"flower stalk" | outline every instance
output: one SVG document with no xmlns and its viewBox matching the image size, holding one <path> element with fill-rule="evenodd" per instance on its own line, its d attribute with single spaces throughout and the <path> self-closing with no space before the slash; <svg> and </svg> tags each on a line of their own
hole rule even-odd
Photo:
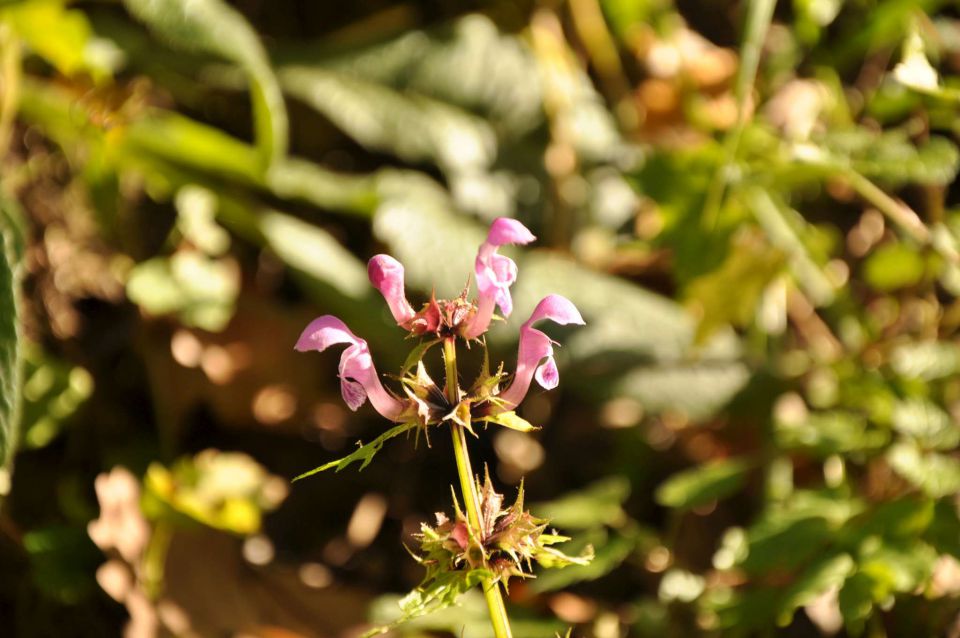
<svg viewBox="0 0 960 638">
<path fill-rule="evenodd" d="M 481 528 L 480 509 L 480 502 L 472 469 L 464 426 L 451 421 L 452 440 L 461 490 L 472 535 L 479 537 Z M 513 638 L 499 583 L 491 576 L 484 579 L 482 586 L 496 638 Z M 454 337 L 447 337 L 443 343 L 443 349 L 446 375 L 445 380 L 445 391 L 450 404 L 455 406 L 459 403 L 460 395 L 456 357 L 456 341 Z"/>
</svg>

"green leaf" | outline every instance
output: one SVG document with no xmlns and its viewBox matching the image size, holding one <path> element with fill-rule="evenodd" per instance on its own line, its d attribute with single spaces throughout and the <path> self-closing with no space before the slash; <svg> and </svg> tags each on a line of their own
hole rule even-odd
<svg viewBox="0 0 960 638">
<path fill-rule="evenodd" d="M 580 491 L 567 494 L 555 500 L 532 505 L 531 509 L 537 516 L 550 520 L 551 524 L 567 529 L 586 529 L 600 525 L 620 526 L 626 521 L 627 517 L 622 505 L 630 494 L 630 483 L 625 477 L 613 476 L 597 482 Z"/>
<path fill-rule="evenodd" d="M 635 550 L 640 537 L 639 533 L 629 531 L 623 534 L 619 533 L 610 534 L 605 530 L 600 529 L 593 532 L 580 534 L 576 540 L 570 543 L 570 552 L 586 551 L 591 546 L 596 548 L 592 560 L 586 565 L 572 565 L 561 570 L 554 570 L 538 573 L 536 579 L 531 582 L 530 587 L 538 592 L 556 591 L 576 583 L 595 580 L 609 573 L 620 566 Z"/>
<path fill-rule="evenodd" d="M 268 245 L 288 265 L 326 283 L 345 296 L 356 299 L 362 298 L 370 292 L 370 286 L 364 264 L 323 229 L 290 216 L 271 211 L 260 215 L 259 225 Z"/>
<path fill-rule="evenodd" d="M 911 437 L 924 447 L 929 449 L 950 450 L 956 448 L 960 440 L 960 431 L 953 422 L 948 414 L 939 406 L 931 401 L 924 399 L 915 398 L 895 403 L 892 416 L 893 426 L 898 432 Z"/>
<path fill-rule="evenodd" d="M 912 444 L 904 442 L 892 446 L 887 454 L 887 459 L 893 469 L 928 495 L 935 498 L 951 495 L 960 491 L 960 461 L 953 457 L 935 453 L 922 453 Z"/>
<path fill-rule="evenodd" d="M 960 344 L 943 341 L 922 341 L 924 342 L 908 343 L 896 347 L 891 354 L 891 364 L 897 373 L 906 378 L 919 378 L 927 380 L 940 379 L 960 372 Z"/>
<path fill-rule="evenodd" d="M 691 469 L 674 475 L 658 488 L 655 495 L 658 503 L 665 506 L 680 509 L 690 509 L 730 495 L 740 488 L 752 464 L 746 460 L 736 459 L 726 459 Z"/>
<path fill-rule="evenodd" d="M 362 80 L 353 75 L 316 68 L 296 66 L 282 68 L 280 78 L 285 91 L 317 110 L 365 147 L 380 151 L 389 151 L 408 162 L 430 161 L 449 172 L 482 171 L 488 168 L 496 156 L 496 137 L 491 127 L 485 120 L 450 105 L 416 94 L 404 94 L 385 86 Z"/>
<path fill-rule="evenodd" d="M 168 258 L 158 257 L 138 264 L 130 273 L 127 285 L 127 296 L 151 315 L 177 314 L 185 324 L 199 327 L 212 332 L 218 332 L 225 327 L 233 315 L 235 302 L 239 291 L 239 275 L 236 263 L 230 259 L 212 259 L 202 254 L 191 251 L 181 251 Z"/>
<path fill-rule="evenodd" d="M 866 281 L 874 288 L 881 291 L 891 291 L 917 284 L 923 278 L 926 268 L 925 262 L 922 255 L 914 248 L 900 243 L 891 243 L 879 247 L 870 254 L 863 266 L 863 275 Z"/>
<path fill-rule="evenodd" d="M 376 453 L 380 451 L 385 442 L 403 433 L 418 427 L 417 423 L 411 422 L 394 426 L 386 432 L 367 444 L 358 443 L 359 448 L 346 457 L 327 463 L 314 469 L 299 475 L 293 479 L 294 482 L 329 469 L 334 469 L 338 472 L 356 462 L 361 462 L 359 470 L 363 470 L 372 460 Z"/>
<path fill-rule="evenodd" d="M 124 4 L 133 15 L 146 24 L 157 36 L 171 45 L 188 51 L 208 53 L 237 64 L 246 72 L 250 80 L 256 137 L 262 163 L 261 168 L 265 168 L 286 154 L 288 128 L 286 112 L 278 82 L 271 69 L 268 57 L 256 33 L 240 13 L 224 2 L 216 0 L 124 0 Z"/>
<path fill-rule="evenodd" d="M 2 256 L 0 256 L 0 468 L 6 468 L 12 458 L 19 435 L 21 404 L 21 343 L 19 319 L 18 284 L 19 279 L 12 258 L 12 248 L 8 239 L 8 233 L 4 231 Z"/>
<path fill-rule="evenodd" d="M 457 604 L 408 621 L 404 624 L 400 635 L 409 636 L 420 636 L 425 632 L 444 632 L 462 638 L 495 638 L 490 622 L 489 611 L 483 596 L 477 589 L 465 593 L 459 597 Z M 542 638 L 564 630 L 565 625 L 559 621 L 552 618 L 532 617 L 524 612 L 522 608 L 510 609 L 510 621 L 513 638 Z M 393 594 L 379 597 L 372 603 L 369 614 L 372 622 L 379 624 L 387 624 L 396 619 L 400 613 L 399 604 L 401 597 Z"/>
<path fill-rule="evenodd" d="M 818 558 L 803 571 L 785 592 L 778 606 L 778 622 L 784 626 L 789 624 L 796 609 L 811 602 L 820 594 L 831 587 L 839 587 L 844 581 L 855 569 L 854 559 L 847 553 Z"/>
<path fill-rule="evenodd" d="M 836 410 L 810 413 L 805 420 L 798 423 L 775 422 L 775 434 L 778 445 L 786 449 L 803 449 L 814 453 L 822 459 L 840 453 L 860 454 L 880 449 L 889 442 L 889 431 L 869 427 L 868 420 L 860 414 L 847 411 Z"/>
<path fill-rule="evenodd" d="M 83 368 L 70 365 L 51 356 L 35 344 L 28 343 L 23 349 L 25 366 L 23 378 L 22 446 L 33 449 L 47 446 L 61 431 L 65 423 L 89 397 L 93 389 L 93 377 Z"/>
<path fill-rule="evenodd" d="M 489 417 L 484 418 L 485 422 L 491 423 L 521 432 L 532 432 L 541 428 L 534 426 L 511 410 Z"/>
<path fill-rule="evenodd" d="M 400 376 L 404 375 L 421 361 L 426 352 L 435 345 L 441 343 L 441 339 L 433 339 L 435 340 L 424 341 L 420 342 L 417 346 L 412 349 L 405 360 L 401 369 Z"/>
<path fill-rule="evenodd" d="M 756 314 L 757 306 L 766 287 L 781 271 L 785 259 L 779 250 L 771 248 L 760 232 L 752 230 L 738 233 L 733 239 L 726 259 L 719 269 L 699 277 L 691 282 L 687 289 L 687 297 L 699 320 L 696 339 L 699 343 L 727 324 L 744 327 L 751 323 Z M 738 290 L 736 295 L 729 294 L 732 289 Z"/>
<path fill-rule="evenodd" d="M 86 17 L 81 11 L 67 9 L 62 2 L 51 0 L 43 0 L 31 2 L 21 2 L 4 8 L 0 14 L 0 20 L 9 23 L 30 48 L 63 74 L 69 76 L 83 70 L 91 69 L 85 52 L 93 34 Z"/>
<path fill-rule="evenodd" d="M 410 621 L 456 605 L 461 595 L 480 584 L 485 580 L 492 578 L 492 573 L 482 568 L 468 571 L 460 570 L 442 573 L 428 583 L 413 590 L 399 601 L 400 616 L 387 625 L 376 627 L 363 634 L 363 638 L 379 635 Z"/>
</svg>

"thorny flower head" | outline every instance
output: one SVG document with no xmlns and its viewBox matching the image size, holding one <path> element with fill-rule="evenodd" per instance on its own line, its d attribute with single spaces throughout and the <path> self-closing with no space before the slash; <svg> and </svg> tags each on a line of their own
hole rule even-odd
<svg viewBox="0 0 960 638">
<path fill-rule="evenodd" d="M 569 538 L 547 531 L 548 520 L 536 518 L 524 509 L 522 484 L 513 506 L 504 507 L 504 496 L 494 491 L 488 472 L 483 484 L 477 483 L 481 506 L 480 530 L 472 530 L 454 498 L 455 513 L 453 519 L 442 513 L 436 513 L 436 526 L 421 524 L 421 533 L 416 536 L 420 543 L 420 553 L 413 556 L 428 570 L 422 588 L 429 588 L 430 582 L 439 575 L 457 571 L 484 569 L 490 571 L 495 580 L 507 585 L 511 577 L 532 578 L 532 563 L 536 562 L 545 567 L 558 567 L 587 564 L 593 558 L 593 548 L 588 546 L 581 556 L 569 556 L 551 546 L 558 543 L 566 542 Z"/>
<path fill-rule="evenodd" d="M 420 360 L 416 362 L 415 371 L 401 376 L 402 394 L 385 388 L 375 367 L 366 341 L 356 335 L 337 317 L 324 315 L 311 322 L 300 336 L 295 349 L 322 351 L 333 345 L 347 345 L 340 359 L 339 374 L 343 399 L 355 411 L 368 399 L 376 410 L 389 420 L 401 423 L 415 423 L 422 429 L 450 420 L 466 425 L 478 420 L 523 430 L 533 429 L 512 412 L 525 396 L 534 380 L 547 390 L 558 386 L 559 375 L 553 356 L 553 342 L 532 324 L 548 319 L 562 325 L 584 323 L 580 314 L 570 301 L 559 295 L 549 295 L 542 300 L 521 328 L 516 369 L 512 375 L 504 373 L 502 367 L 492 374 L 486 365 L 471 387 L 452 402 L 430 378 Z M 517 278 L 517 263 L 497 251 L 507 244 L 524 245 L 536 240 L 534 236 L 520 221 L 499 217 L 492 224 L 475 260 L 473 276 L 477 290 L 476 298 L 471 298 L 469 286 L 455 299 L 437 300 L 434 295 L 417 311 L 406 298 L 404 265 L 388 255 L 376 255 L 367 263 L 370 282 L 383 296 L 397 325 L 425 342 L 419 351 L 420 358 L 430 346 L 443 339 L 459 337 L 468 341 L 481 340 L 491 324 L 497 307 L 505 318 L 512 314 L 513 304 L 510 288 Z"/>
</svg>

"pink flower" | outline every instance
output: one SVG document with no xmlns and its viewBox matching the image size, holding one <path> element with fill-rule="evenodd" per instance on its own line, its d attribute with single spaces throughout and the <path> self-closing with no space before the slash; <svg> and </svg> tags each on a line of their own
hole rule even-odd
<svg viewBox="0 0 960 638">
<path fill-rule="evenodd" d="M 373 363 L 366 341 L 355 336 L 341 320 L 331 315 L 324 315 L 311 322 L 302 333 L 295 346 L 298 351 L 316 350 L 321 352 L 335 344 L 350 344 L 341 355 L 339 370 L 342 396 L 350 409 L 356 411 L 368 397 L 372 405 L 385 418 L 396 421 L 403 411 L 403 404 L 383 387 Z"/>
<path fill-rule="evenodd" d="M 498 395 L 511 409 L 517 406 L 527 394 L 533 377 L 544 389 L 553 389 L 558 385 L 559 375 L 553 355 L 553 343 L 546 334 L 532 327 L 535 322 L 545 319 L 549 319 L 561 325 L 575 324 L 580 326 L 585 323 L 576 307 L 567 299 L 559 295 L 551 294 L 541 300 L 529 318 L 521 327 L 517 368 L 511 385 Z"/>
<path fill-rule="evenodd" d="M 368 263 L 368 276 L 374 287 L 378 289 L 385 299 L 397 324 L 404 327 L 408 327 L 409 322 L 413 319 L 416 313 L 406 298 L 404 282 L 404 268 L 400 262 L 388 255 L 381 254 L 373 257 Z"/>
<path fill-rule="evenodd" d="M 537 238 L 521 223 L 513 219 L 501 217 L 492 222 L 486 241 L 480 247 L 475 262 L 475 275 L 479 296 L 477 313 L 464 334 L 465 338 L 476 339 L 487 330 L 493 315 L 494 305 L 498 306 L 504 317 L 510 316 L 512 309 L 512 300 L 509 289 L 517 277 L 517 266 L 513 260 L 496 252 L 499 247 L 508 244 L 528 244 Z"/>
</svg>

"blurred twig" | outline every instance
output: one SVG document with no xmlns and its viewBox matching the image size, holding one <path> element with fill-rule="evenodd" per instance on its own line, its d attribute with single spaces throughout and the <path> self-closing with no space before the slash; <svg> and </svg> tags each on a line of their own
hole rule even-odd
<svg viewBox="0 0 960 638">
<path fill-rule="evenodd" d="M 712 229 L 716 224 L 726 187 L 729 165 L 734 161 L 747 118 L 747 100 L 753 88 L 759 65 L 761 49 L 771 22 L 776 0 L 751 0 L 748 5 L 745 32 L 740 51 L 740 64 L 736 80 L 735 91 L 737 106 L 737 118 L 734 126 L 725 137 L 721 159 L 708 189 L 703 211 L 702 222 L 705 229 Z"/>
<path fill-rule="evenodd" d="M 609 99 L 616 104 L 620 104 L 630 93 L 630 84 L 624 72 L 617 47 L 605 21 L 601 8 L 597 0 L 569 0 L 570 11 L 574 26 L 599 77 L 606 90 Z"/>
</svg>

